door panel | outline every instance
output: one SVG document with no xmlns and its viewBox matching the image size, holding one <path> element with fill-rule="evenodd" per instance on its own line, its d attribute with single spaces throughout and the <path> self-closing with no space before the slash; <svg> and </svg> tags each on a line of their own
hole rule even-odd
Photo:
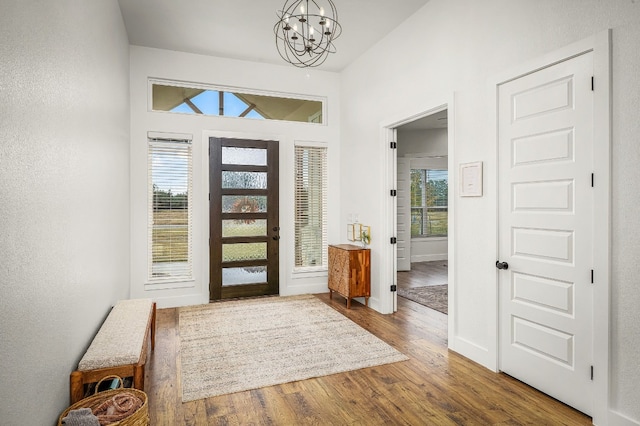
<svg viewBox="0 0 640 426">
<path fill-rule="evenodd" d="M 278 205 L 278 144 L 274 141 L 266 141 L 210 138 L 210 296 L 212 300 L 278 294 L 279 232 Z"/>
<path fill-rule="evenodd" d="M 588 414 L 592 412 L 593 384 L 591 378 L 592 352 L 593 290 L 590 277 L 592 267 L 593 197 L 591 185 L 591 175 L 593 168 L 593 95 L 591 89 L 593 62 L 592 54 L 588 53 L 527 75 L 499 86 L 499 261 L 508 263 L 509 269 L 499 271 L 500 317 L 500 369 L 505 372 Z"/>
</svg>

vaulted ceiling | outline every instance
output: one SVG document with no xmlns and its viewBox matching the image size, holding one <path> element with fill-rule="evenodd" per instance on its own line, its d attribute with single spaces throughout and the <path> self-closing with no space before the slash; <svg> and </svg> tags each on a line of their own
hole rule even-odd
<svg viewBox="0 0 640 426">
<path fill-rule="evenodd" d="M 130 44 L 135 45 L 268 63 L 285 64 L 277 52 L 273 28 L 277 18 L 276 12 L 284 6 L 283 0 L 119 0 Z M 330 71 L 340 71 L 422 7 L 429 0 L 334 0 L 343 29 L 342 34 L 335 42 L 337 53 L 331 55 L 319 69 Z"/>
</svg>

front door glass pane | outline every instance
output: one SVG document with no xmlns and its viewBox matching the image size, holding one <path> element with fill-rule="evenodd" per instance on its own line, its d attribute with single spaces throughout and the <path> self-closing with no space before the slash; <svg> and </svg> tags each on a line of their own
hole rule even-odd
<svg viewBox="0 0 640 426">
<path fill-rule="evenodd" d="M 224 195 L 222 198 L 222 213 L 263 213 L 267 211 L 267 196 L 252 196 L 230 195 Z"/>
<path fill-rule="evenodd" d="M 267 223 L 266 219 L 242 219 L 238 220 L 222 220 L 222 237 L 226 237 L 267 236 Z"/>
<path fill-rule="evenodd" d="M 250 148 L 230 147 L 222 147 L 222 164 L 241 165 L 248 165 L 267 166 L 267 150 L 265 149 Z"/>
<path fill-rule="evenodd" d="M 263 282 L 267 282 L 267 266 L 250 266 L 252 267 L 228 268 L 222 268 L 222 286 L 253 284 Z"/>
<path fill-rule="evenodd" d="M 267 172 L 249 172 L 227 171 L 222 171 L 222 189 L 267 189 Z"/>
<path fill-rule="evenodd" d="M 244 261 L 255 260 L 265 260 L 267 257 L 267 242 L 261 242 L 259 243 L 248 243 L 226 244 L 222 244 L 222 261 L 225 262 Z"/>
</svg>

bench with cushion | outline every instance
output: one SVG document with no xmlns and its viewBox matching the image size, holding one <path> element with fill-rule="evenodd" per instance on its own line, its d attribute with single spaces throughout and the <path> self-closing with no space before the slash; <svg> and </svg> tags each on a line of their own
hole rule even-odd
<svg viewBox="0 0 640 426">
<path fill-rule="evenodd" d="M 107 317 L 79 363 L 77 370 L 71 373 L 70 380 L 70 398 L 72 404 L 84 398 L 86 384 L 98 382 L 103 378 L 110 375 L 115 375 L 121 377 L 133 377 L 132 387 L 144 391 L 144 366 L 146 362 L 148 342 L 151 339 L 151 351 L 155 345 L 155 328 L 156 304 L 149 299 L 119 300 Z"/>
</svg>

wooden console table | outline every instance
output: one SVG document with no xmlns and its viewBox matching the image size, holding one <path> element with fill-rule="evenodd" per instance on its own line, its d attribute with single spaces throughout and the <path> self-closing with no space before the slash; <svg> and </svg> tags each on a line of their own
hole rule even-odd
<svg viewBox="0 0 640 426">
<path fill-rule="evenodd" d="M 351 299 L 357 297 L 365 297 L 365 306 L 368 306 L 368 299 L 370 296 L 370 249 L 366 249 L 358 246 L 347 244 L 331 245 L 328 248 L 328 284 L 331 300 L 334 291 L 346 298 L 348 309 L 351 305 Z"/>
</svg>

